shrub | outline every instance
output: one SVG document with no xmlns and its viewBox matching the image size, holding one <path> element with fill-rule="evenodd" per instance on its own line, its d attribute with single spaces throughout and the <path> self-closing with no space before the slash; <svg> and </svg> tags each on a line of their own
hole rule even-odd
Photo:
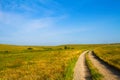
<svg viewBox="0 0 120 80">
<path fill-rule="evenodd" d="M 29 50 L 33 50 L 33 48 L 26 48 Z"/>
</svg>

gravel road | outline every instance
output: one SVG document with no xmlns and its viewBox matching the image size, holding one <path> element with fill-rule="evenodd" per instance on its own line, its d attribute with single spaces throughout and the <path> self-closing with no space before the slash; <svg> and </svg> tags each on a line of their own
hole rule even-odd
<svg viewBox="0 0 120 80">
<path fill-rule="evenodd" d="M 100 73 L 104 76 L 103 80 L 120 80 L 120 72 L 111 67 L 110 66 L 99 59 L 94 55 L 93 55 L 92 51 L 89 51 L 89 55 L 88 53 L 89 57 L 89 58 L 94 66 L 99 70 L 99 74 Z"/>
<path fill-rule="evenodd" d="M 85 59 L 85 54 L 89 51 L 84 51 L 79 57 L 77 62 L 76 63 L 74 70 L 73 80 L 92 80 L 90 74 L 90 73 L 86 64 Z"/>
</svg>

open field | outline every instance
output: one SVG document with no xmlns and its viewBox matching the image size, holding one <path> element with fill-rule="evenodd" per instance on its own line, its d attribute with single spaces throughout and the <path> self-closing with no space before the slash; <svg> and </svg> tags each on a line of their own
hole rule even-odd
<svg viewBox="0 0 120 80">
<path fill-rule="evenodd" d="M 0 48 L 0 67 L 0 79 L 5 79 L 14 80 L 18 79 L 27 80 L 38 80 L 36 79 L 43 80 L 70 80 L 72 79 L 73 69 L 78 57 L 82 51 L 82 48 L 81 50 L 69 49 L 63 49 L 59 47 L 31 47 L 21 46 L 17 46 L 1 45 Z"/>
<path fill-rule="evenodd" d="M 72 80 L 73 78 L 73 71 L 76 62 L 81 53 L 86 50 L 94 50 L 95 54 L 103 60 L 109 64 L 114 66 L 119 69 L 120 69 L 120 44 L 105 44 L 87 45 L 69 45 L 51 46 L 24 46 L 6 45 L 2 45 L 1 43 L 0 48 L 0 80 L 2 79 L 2 80 L 6 79 L 7 80 L 19 80 L 17 79 L 24 80 Z M 91 66 L 92 62 L 88 59 L 89 66 L 93 67 L 95 66 Z"/>
</svg>

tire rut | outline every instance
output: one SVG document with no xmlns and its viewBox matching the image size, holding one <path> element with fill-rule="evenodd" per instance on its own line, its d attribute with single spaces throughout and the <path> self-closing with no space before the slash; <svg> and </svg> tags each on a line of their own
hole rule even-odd
<svg viewBox="0 0 120 80">
<path fill-rule="evenodd" d="M 120 80 L 120 72 L 115 69 L 111 67 L 107 64 L 101 60 L 96 57 L 91 50 L 90 52 L 89 50 L 89 54 L 87 55 L 89 55 L 89 59 L 90 59 L 92 63 L 104 77 L 102 80 Z"/>
</svg>

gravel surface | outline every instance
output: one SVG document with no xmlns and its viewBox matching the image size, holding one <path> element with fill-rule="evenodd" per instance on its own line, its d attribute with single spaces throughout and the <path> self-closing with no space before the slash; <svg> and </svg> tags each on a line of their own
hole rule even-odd
<svg viewBox="0 0 120 80">
<path fill-rule="evenodd" d="M 84 51 L 79 57 L 77 62 L 76 63 L 74 70 L 73 80 L 92 80 L 90 74 L 90 73 L 86 64 L 85 59 L 85 54 L 89 51 Z"/>
<path fill-rule="evenodd" d="M 110 66 L 99 59 L 94 55 L 93 55 L 92 51 L 89 51 L 89 55 L 88 53 L 89 57 L 89 58 L 94 66 L 95 66 L 104 77 L 103 80 L 120 80 L 120 72 L 116 70 L 115 69 L 110 67 Z"/>
</svg>

